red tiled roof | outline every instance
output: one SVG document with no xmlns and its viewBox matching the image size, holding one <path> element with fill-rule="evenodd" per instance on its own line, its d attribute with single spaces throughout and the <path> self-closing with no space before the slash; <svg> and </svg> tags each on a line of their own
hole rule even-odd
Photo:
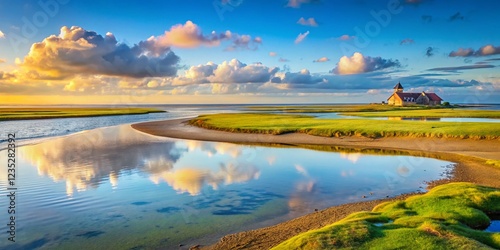
<svg viewBox="0 0 500 250">
<path fill-rule="evenodd" d="M 399 92 L 395 92 L 393 95 L 397 95 L 401 100 L 409 99 L 413 98 L 416 102 L 416 99 L 423 93 L 411 93 Z M 426 93 L 424 92 L 427 97 L 432 101 L 442 101 L 442 100 L 437 94 L 433 93 Z M 391 95 L 387 100 L 389 100 L 392 95 Z"/>
<path fill-rule="evenodd" d="M 428 97 L 431 101 L 441 101 L 444 100 L 437 95 L 438 94 L 432 93 L 425 93 L 426 97 L 427 95 Z"/>
</svg>

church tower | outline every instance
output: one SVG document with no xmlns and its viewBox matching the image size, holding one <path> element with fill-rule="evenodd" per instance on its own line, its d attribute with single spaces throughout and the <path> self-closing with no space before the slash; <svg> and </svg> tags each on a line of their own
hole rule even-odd
<svg viewBox="0 0 500 250">
<path fill-rule="evenodd" d="M 402 93 L 404 89 L 402 85 L 401 85 L 399 81 L 398 84 L 395 85 L 394 90 L 395 94 L 396 92 L 401 93 Z"/>
</svg>

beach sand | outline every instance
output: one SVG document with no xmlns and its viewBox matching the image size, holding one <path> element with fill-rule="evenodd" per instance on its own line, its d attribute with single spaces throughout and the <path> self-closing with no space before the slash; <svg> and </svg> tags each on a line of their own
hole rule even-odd
<svg viewBox="0 0 500 250">
<path fill-rule="evenodd" d="M 392 137 L 375 139 L 362 137 L 322 137 L 296 133 L 277 135 L 237 133 L 209 130 L 196 127 L 187 124 L 188 119 L 173 120 L 150 122 L 135 124 L 131 127 L 142 132 L 154 135 L 183 139 L 224 142 L 258 144 L 312 145 L 327 145 L 342 146 L 347 148 L 370 149 L 383 149 L 403 151 L 411 155 L 429 157 L 450 161 L 458 163 L 455 167 L 452 176 L 448 179 L 437 181 L 429 184 L 429 188 L 441 184 L 452 182 L 471 182 L 476 184 L 500 188 L 500 169 L 486 164 L 486 159 L 500 160 L 500 140 L 445 139 L 439 138 L 408 138 Z M 267 249 L 295 235 L 330 224 L 343 218 L 351 213 L 359 211 L 368 211 L 378 204 L 385 201 L 405 199 L 412 194 L 407 194 L 396 197 L 386 199 L 346 204 L 329 208 L 272 226 L 233 234 L 225 236 L 212 245 L 198 247 L 204 249 Z M 186 244 L 186 248 L 195 244 L 194 243 Z"/>
</svg>

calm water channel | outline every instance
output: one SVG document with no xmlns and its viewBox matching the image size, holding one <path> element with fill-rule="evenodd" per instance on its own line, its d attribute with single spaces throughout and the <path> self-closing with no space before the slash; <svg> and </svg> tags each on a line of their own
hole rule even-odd
<svg viewBox="0 0 500 250">
<path fill-rule="evenodd" d="M 179 244 L 204 243 L 228 233 L 269 225 L 334 205 L 371 199 L 376 199 L 425 189 L 425 182 L 443 178 L 449 169 L 450 162 L 414 156 L 361 153 L 354 150 L 339 150 L 331 152 L 303 148 L 250 146 L 222 143 L 171 139 L 152 136 L 133 130 L 128 124 L 91 130 L 60 137 L 50 138 L 40 143 L 22 146 L 17 151 L 16 244 L 11 244 L 6 240 L 0 241 L 0 249 L 58 248 L 63 249 L 105 249 L 178 248 Z M 7 172 L 0 170 L 0 196 L 4 205 L 7 200 Z M 2 208 L 0 220 L 7 224 L 7 210 Z M 0 162 L 6 162 L 7 155 L 4 149 L 0 154 Z"/>
</svg>

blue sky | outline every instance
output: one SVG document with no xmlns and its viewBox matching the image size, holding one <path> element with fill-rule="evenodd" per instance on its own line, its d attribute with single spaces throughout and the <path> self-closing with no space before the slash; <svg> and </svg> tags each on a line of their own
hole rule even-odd
<svg viewBox="0 0 500 250">
<path fill-rule="evenodd" d="M 377 1 L 276 0 L 271 1 L 230 0 L 138 1 L 109 1 L 42 0 L 38 1 L 0 1 L 0 96 L 4 100 L 0 102 L 27 103 L 35 97 L 41 103 L 113 103 L 122 101 L 153 103 L 248 103 L 253 102 L 276 103 L 327 102 L 379 102 L 386 99 L 399 80 L 408 91 L 435 91 L 447 101 L 462 103 L 467 102 L 498 102 L 500 98 L 500 75 L 497 68 L 500 64 L 500 23 L 496 12 L 500 7 L 500 1 L 389 0 Z M 66 36 L 61 35 L 64 26 Z"/>
</svg>

